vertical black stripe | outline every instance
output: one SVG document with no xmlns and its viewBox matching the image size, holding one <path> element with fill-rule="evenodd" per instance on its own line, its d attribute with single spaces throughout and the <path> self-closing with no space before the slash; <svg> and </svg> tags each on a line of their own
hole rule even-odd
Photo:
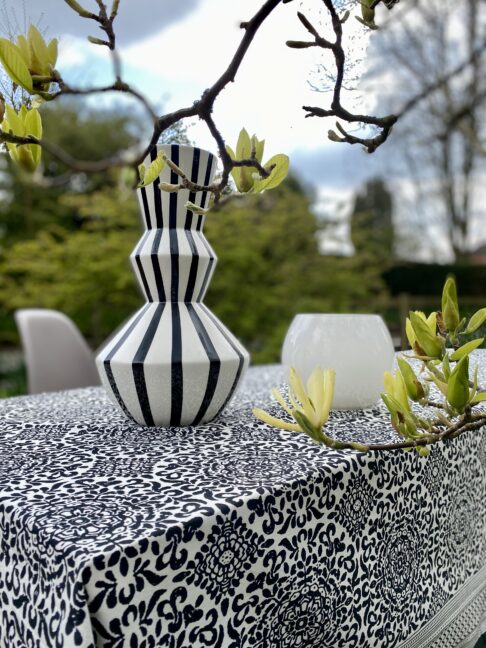
<svg viewBox="0 0 486 648">
<path fill-rule="evenodd" d="M 170 426 L 176 426 L 180 425 L 183 401 L 183 377 L 182 354 L 182 345 L 181 324 L 179 306 L 178 302 L 172 302 L 171 306 L 172 322 L 172 347 L 171 370 L 171 409 Z"/>
<path fill-rule="evenodd" d="M 191 263 L 184 301 L 188 302 L 192 301 L 197 278 L 197 273 L 199 261 L 199 256 L 198 252 L 191 229 L 193 220 L 193 214 L 187 209 L 186 216 L 185 227 L 184 227 L 186 235 L 192 254 Z M 198 182 L 200 160 L 200 149 L 195 148 L 194 151 L 191 175 L 191 181 L 195 183 Z M 189 201 L 195 203 L 196 192 L 190 192 L 189 197 Z"/>
<path fill-rule="evenodd" d="M 140 275 L 145 292 L 148 300 L 152 303 L 153 299 L 151 293 L 142 263 L 140 257 L 140 253 L 147 239 L 150 234 L 150 230 L 147 230 L 141 240 L 139 245 L 136 250 L 134 254 L 135 259 Z"/>
<path fill-rule="evenodd" d="M 177 212 L 178 196 L 177 192 L 170 193 L 169 214 L 169 228 L 170 242 L 171 264 L 171 302 L 178 302 L 179 274 L 179 252 L 177 226 Z M 178 145 L 171 145 L 171 159 L 177 166 L 179 163 L 179 149 Z M 178 180 L 177 174 L 171 170 L 171 176 L 170 183 L 176 184 Z"/>
<path fill-rule="evenodd" d="M 204 185 L 208 185 L 210 181 L 211 177 L 211 173 L 214 159 L 215 159 L 213 155 L 209 153 L 207 164 L 204 181 Z M 201 207 L 205 209 L 206 203 L 208 196 L 208 191 L 203 191 L 201 199 Z"/>
<path fill-rule="evenodd" d="M 197 414 L 193 421 L 192 425 L 197 425 L 202 419 L 210 405 L 214 395 L 218 382 L 218 378 L 220 373 L 221 361 L 211 340 L 204 326 L 196 312 L 193 305 L 188 302 L 187 308 L 192 321 L 202 344 L 210 362 L 208 378 L 204 395 L 201 405 Z"/>
<path fill-rule="evenodd" d="M 139 402 L 143 417 L 147 426 L 155 426 L 152 414 L 149 401 L 146 385 L 144 369 L 144 362 L 154 338 L 156 332 L 159 325 L 162 314 L 165 307 L 165 303 L 159 303 L 141 342 L 132 362 L 132 368 L 134 380 Z"/>
<path fill-rule="evenodd" d="M 153 183 L 154 200 L 156 220 L 156 228 L 162 228 L 163 224 L 162 215 L 162 199 L 161 192 L 159 186 L 160 182 L 160 178 L 158 176 Z M 158 154 L 157 147 L 154 147 L 151 151 L 150 156 L 152 162 L 156 159 Z"/>
<path fill-rule="evenodd" d="M 148 229 L 150 229 L 151 225 L 150 215 L 150 211 L 148 203 L 146 190 L 144 186 L 140 189 L 142 200 L 144 213 L 145 217 L 146 227 Z"/>
<path fill-rule="evenodd" d="M 236 375 L 231 389 L 225 401 L 215 416 L 215 418 L 223 411 L 235 390 L 241 375 L 243 369 L 245 358 L 241 352 L 228 335 L 217 319 L 205 305 L 200 304 L 204 311 L 235 352 L 239 359 L 239 363 Z"/>
<path fill-rule="evenodd" d="M 199 254 L 195 243 L 193 234 L 186 220 L 185 230 L 187 239 L 192 253 L 191 263 L 184 301 L 187 302 L 191 302 L 194 295 L 194 291 L 197 279 L 197 273 L 199 261 Z"/>
<path fill-rule="evenodd" d="M 133 417 L 127 409 L 119 391 L 118 387 L 116 383 L 111 365 L 111 361 L 116 353 L 128 338 L 149 307 L 149 304 L 146 304 L 139 313 L 125 329 L 124 333 L 106 356 L 103 363 L 110 386 L 117 401 L 122 409 L 129 418 Z"/>
<path fill-rule="evenodd" d="M 160 262 L 158 254 L 159 249 L 163 230 L 159 228 L 156 231 L 151 251 L 151 258 L 153 270 L 157 288 L 158 296 L 158 300 L 161 302 L 166 300 L 165 292 L 160 266 Z"/>
</svg>

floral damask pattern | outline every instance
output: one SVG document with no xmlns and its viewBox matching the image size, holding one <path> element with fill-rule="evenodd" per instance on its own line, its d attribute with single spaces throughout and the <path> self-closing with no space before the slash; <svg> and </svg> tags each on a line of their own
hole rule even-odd
<svg viewBox="0 0 486 648">
<path fill-rule="evenodd" d="M 318 648 L 398 648 L 439 613 L 486 564 L 486 500 L 485 439 L 480 433 L 435 447 L 427 460 L 410 453 L 364 455 L 352 452 L 338 452 L 318 446 L 305 436 L 266 427 L 250 415 L 254 403 L 269 409 L 268 388 L 284 378 L 278 368 L 250 370 L 244 388 L 219 420 L 196 428 L 147 429 L 126 421 L 98 388 L 0 401 L 0 648 Z M 329 431 L 332 435 L 384 441 L 394 437 L 383 407 L 361 412 L 338 412 L 330 420 Z M 473 632 L 483 598 L 477 595 L 470 617 L 464 609 L 458 624 L 452 612 L 442 635 L 442 648 L 454 647 L 449 638 Z"/>
</svg>

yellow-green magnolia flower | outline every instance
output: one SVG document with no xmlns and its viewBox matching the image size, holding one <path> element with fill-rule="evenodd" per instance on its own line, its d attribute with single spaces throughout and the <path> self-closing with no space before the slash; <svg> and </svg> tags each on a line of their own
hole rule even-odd
<svg viewBox="0 0 486 648">
<path fill-rule="evenodd" d="M 22 87 L 30 93 L 43 92 L 48 90 L 51 82 L 52 73 L 57 60 L 58 52 L 58 40 L 53 38 L 48 44 L 39 31 L 34 25 L 30 25 L 27 36 L 19 35 L 15 44 L 6 38 L 0 38 L 0 62 L 13 83 Z"/>
<path fill-rule="evenodd" d="M 290 406 L 285 400 L 281 393 L 276 389 L 272 390 L 272 395 L 286 412 L 294 419 L 294 423 L 272 416 L 263 410 L 258 408 L 253 409 L 253 414 L 267 424 L 287 430 L 305 432 L 318 441 L 323 440 L 320 438 L 322 428 L 328 420 L 334 395 L 335 373 L 333 369 L 323 369 L 316 367 L 309 378 L 306 391 L 302 380 L 297 370 L 293 368 L 290 369 L 289 382 L 289 394 Z"/>
<path fill-rule="evenodd" d="M 265 170 L 273 167 L 268 177 L 262 179 L 255 168 L 242 166 L 233 168 L 231 173 L 236 185 L 237 190 L 242 193 L 259 193 L 265 190 L 274 188 L 280 184 L 288 174 L 289 164 L 289 157 L 283 154 L 274 155 L 264 166 Z M 241 160 L 254 158 L 258 163 L 262 164 L 265 140 L 259 140 L 255 134 L 251 138 L 244 127 L 240 132 L 236 147 L 236 152 L 230 147 L 226 145 L 226 149 L 232 160 Z"/>
<path fill-rule="evenodd" d="M 424 313 L 419 311 L 412 311 L 406 322 L 406 332 L 408 340 L 413 350 L 420 356 L 425 356 L 433 358 L 439 358 L 443 355 L 444 349 L 443 339 L 437 335 L 437 320 L 435 311 L 426 317 Z"/>
<path fill-rule="evenodd" d="M 23 105 L 18 113 L 10 106 L 6 105 L 6 116 L 1 125 L 3 132 L 10 133 L 22 137 L 32 135 L 38 139 L 42 138 L 42 123 L 40 115 L 36 108 L 28 109 Z M 28 172 L 34 172 L 40 163 L 41 159 L 41 147 L 36 144 L 25 144 L 19 145 L 12 143 L 6 143 L 11 157 L 21 168 Z"/>
</svg>

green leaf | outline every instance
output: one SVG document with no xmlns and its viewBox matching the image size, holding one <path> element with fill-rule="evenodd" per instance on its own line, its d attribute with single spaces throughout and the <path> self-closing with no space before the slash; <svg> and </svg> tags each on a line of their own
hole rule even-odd
<svg viewBox="0 0 486 648">
<path fill-rule="evenodd" d="M 33 65 L 37 68 L 38 73 L 42 75 L 49 73 L 50 55 L 46 44 L 43 37 L 37 28 L 31 24 L 28 31 L 29 43 L 32 48 L 32 54 L 33 52 L 32 61 Z"/>
<path fill-rule="evenodd" d="M 32 135 L 39 139 L 42 137 L 42 123 L 40 114 L 37 109 L 33 108 L 27 112 L 24 122 L 25 130 L 26 134 Z"/>
<path fill-rule="evenodd" d="M 242 159 L 249 158 L 251 154 L 251 140 L 249 135 L 245 128 L 242 128 L 239 135 L 236 148 L 236 159 Z"/>
<path fill-rule="evenodd" d="M 18 85 L 23 87 L 29 92 L 33 92 L 32 79 L 28 68 L 23 58 L 21 50 L 16 45 L 4 38 L 0 38 L 0 61 L 11 80 Z"/>
<path fill-rule="evenodd" d="M 486 320 L 486 308 L 482 308 L 475 313 L 471 318 L 466 329 L 464 330 L 463 334 L 468 334 L 472 333 L 478 329 Z"/>
<path fill-rule="evenodd" d="M 409 363 L 399 356 L 397 362 L 406 387 L 408 395 L 412 400 L 417 401 L 424 397 L 425 393 L 422 385 Z"/>
<path fill-rule="evenodd" d="M 260 141 L 256 136 L 257 135 L 253 135 L 251 139 L 251 142 L 252 150 L 255 149 L 255 156 L 258 162 L 260 163 L 262 162 L 265 143 L 265 139 Z"/>
<path fill-rule="evenodd" d="M 24 121 L 25 129 L 27 135 L 32 135 L 39 139 L 42 137 L 42 124 L 41 117 L 37 109 L 33 108 L 27 113 Z M 36 168 L 40 163 L 42 154 L 42 150 L 40 146 L 35 144 L 32 144 L 27 146 L 31 153 Z"/>
<path fill-rule="evenodd" d="M 235 183 L 237 190 L 241 192 L 241 169 L 240 167 L 232 167 L 231 174 Z M 232 160 L 236 160 L 235 154 L 231 147 L 227 145 L 226 148 L 227 153 L 229 154 Z"/>
<path fill-rule="evenodd" d="M 475 404 L 481 402 L 485 402 L 486 400 L 486 392 L 478 392 L 474 397 L 471 402 L 473 404 Z"/>
<path fill-rule="evenodd" d="M 193 212 L 191 213 L 206 215 L 209 211 L 209 209 L 198 206 L 193 203 L 189 201 L 188 200 L 185 204 L 185 208 L 189 211 Z"/>
<path fill-rule="evenodd" d="M 265 165 L 265 169 L 275 164 L 275 167 L 272 171 L 269 177 L 254 181 L 253 188 L 253 193 L 259 193 L 262 191 L 271 189 L 277 187 L 287 176 L 289 168 L 289 156 L 282 154 L 277 154 L 270 159 Z"/>
<path fill-rule="evenodd" d="M 30 66 L 30 52 L 29 45 L 27 40 L 24 35 L 19 35 L 17 38 L 16 44 L 21 53 L 24 61 L 29 69 Z"/>
<path fill-rule="evenodd" d="M 56 64 L 58 55 L 58 39 L 54 38 L 49 43 L 47 47 L 48 51 L 48 59 L 49 63 L 53 68 Z"/>
<path fill-rule="evenodd" d="M 25 135 L 25 130 L 24 123 L 21 117 L 15 110 L 12 106 L 8 105 L 6 107 L 6 116 L 8 120 L 8 124 L 4 122 L 4 127 L 6 130 L 8 125 L 8 129 L 12 131 L 16 135 L 22 137 Z"/>
<path fill-rule="evenodd" d="M 146 169 L 145 165 L 146 164 L 142 163 L 138 166 L 138 171 L 140 182 L 141 183 L 143 183 L 145 177 Z"/>
<path fill-rule="evenodd" d="M 139 183 L 138 187 L 144 187 L 152 183 L 160 174 L 165 165 L 165 162 L 162 157 L 162 153 L 159 153 L 156 159 L 152 161 L 148 168 L 145 172 L 143 180 Z"/>
<path fill-rule="evenodd" d="M 470 395 L 469 390 L 469 359 L 466 354 L 458 363 L 448 379 L 447 392 L 447 400 L 454 408 L 460 412 L 463 411 L 469 400 Z"/>
<path fill-rule="evenodd" d="M 451 354 L 450 359 L 454 361 L 458 361 L 462 358 L 470 353 L 479 347 L 483 342 L 485 338 L 478 338 L 467 343 L 463 345 L 456 350 Z"/>
</svg>

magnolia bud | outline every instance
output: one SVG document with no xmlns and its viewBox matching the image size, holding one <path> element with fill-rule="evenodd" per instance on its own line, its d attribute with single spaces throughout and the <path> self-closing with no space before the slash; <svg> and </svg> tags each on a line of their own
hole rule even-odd
<svg viewBox="0 0 486 648">
<path fill-rule="evenodd" d="M 452 372 L 448 380 L 447 387 L 447 400 L 457 411 L 462 412 L 469 401 L 470 397 L 469 384 L 469 359 L 466 354 L 458 363 Z"/>
</svg>

